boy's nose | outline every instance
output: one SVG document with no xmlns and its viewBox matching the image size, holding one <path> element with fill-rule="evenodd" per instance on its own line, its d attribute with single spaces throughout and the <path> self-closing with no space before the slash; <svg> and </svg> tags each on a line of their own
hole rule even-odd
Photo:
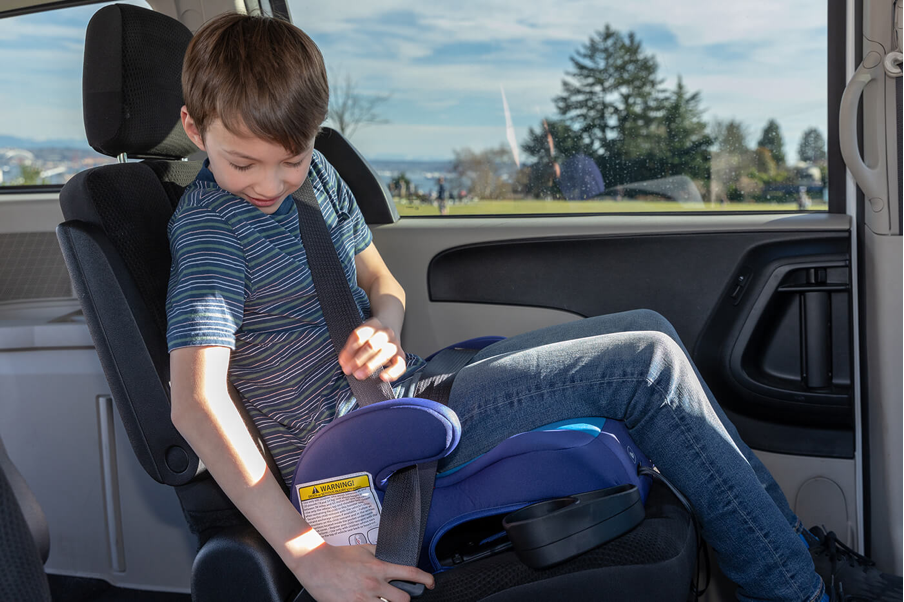
<svg viewBox="0 0 904 602">
<path fill-rule="evenodd" d="M 259 198 L 268 198 L 266 199 L 274 198 L 282 193 L 284 187 L 281 178 L 277 177 L 272 177 L 260 182 L 259 182 L 255 192 L 260 194 Z"/>
</svg>

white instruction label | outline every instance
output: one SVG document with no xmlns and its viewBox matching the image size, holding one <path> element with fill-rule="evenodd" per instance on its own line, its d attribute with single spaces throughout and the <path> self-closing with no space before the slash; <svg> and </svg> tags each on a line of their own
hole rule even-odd
<svg viewBox="0 0 904 602">
<path fill-rule="evenodd" d="M 330 545 L 377 544 L 381 507 L 373 485 L 373 478 L 369 473 L 361 472 L 340 477 L 297 485 L 296 490 L 302 515 L 306 522 Z"/>
</svg>

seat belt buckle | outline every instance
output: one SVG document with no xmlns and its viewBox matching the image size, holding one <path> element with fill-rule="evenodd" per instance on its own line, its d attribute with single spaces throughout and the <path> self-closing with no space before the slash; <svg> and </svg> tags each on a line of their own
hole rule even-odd
<svg viewBox="0 0 904 602">
<path fill-rule="evenodd" d="M 415 583 L 399 580 L 391 580 L 389 584 L 409 594 L 410 598 L 416 598 L 422 595 L 425 590 L 425 585 L 421 583 Z"/>
</svg>

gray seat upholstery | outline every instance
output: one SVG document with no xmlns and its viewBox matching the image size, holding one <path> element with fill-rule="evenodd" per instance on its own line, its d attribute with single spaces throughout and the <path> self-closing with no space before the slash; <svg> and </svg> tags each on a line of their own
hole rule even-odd
<svg viewBox="0 0 904 602">
<path fill-rule="evenodd" d="M 0 543 L 0 591 L 0 600 L 14 600 L 20 602 L 49 602 L 51 598 L 48 584 L 43 569 L 43 564 L 49 553 L 49 533 L 45 516 L 36 499 L 22 476 L 11 461 L 0 439 Z"/>
</svg>

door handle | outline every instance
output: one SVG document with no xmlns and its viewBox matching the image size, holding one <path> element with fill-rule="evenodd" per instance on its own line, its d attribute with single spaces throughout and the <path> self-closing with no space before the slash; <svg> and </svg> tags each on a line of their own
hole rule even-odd
<svg viewBox="0 0 904 602">
<path fill-rule="evenodd" d="M 866 87 L 872 81 L 883 82 L 886 76 L 883 57 L 874 49 L 866 55 L 843 92 L 839 109 L 839 139 L 842 156 L 848 168 L 865 195 L 868 205 L 865 214 L 866 225 L 876 234 L 888 235 L 898 228 L 896 223 L 893 229 L 888 196 L 888 187 L 884 144 L 885 138 L 885 111 L 876 108 L 864 114 L 864 141 L 870 144 L 867 155 L 875 160 L 876 166 L 868 166 L 861 155 L 857 139 L 857 109 Z M 884 92 L 880 96 L 884 100 Z"/>
</svg>

